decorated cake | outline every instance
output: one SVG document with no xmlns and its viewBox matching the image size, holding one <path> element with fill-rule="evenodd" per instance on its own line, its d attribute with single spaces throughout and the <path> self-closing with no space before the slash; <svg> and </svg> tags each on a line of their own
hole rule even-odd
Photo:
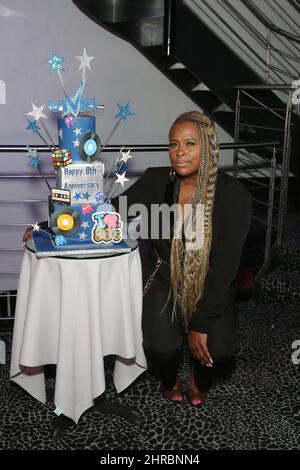
<svg viewBox="0 0 300 470">
<path fill-rule="evenodd" d="M 123 238 L 123 224 L 120 216 L 109 202 L 120 183 L 122 187 L 129 178 L 125 178 L 127 160 L 131 158 L 130 150 L 125 152 L 122 148 L 112 164 L 104 180 L 104 165 L 101 161 L 101 153 L 122 121 L 126 122 L 129 116 L 134 114 L 128 105 L 118 105 L 117 121 L 103 146 L 96 130 L 96 111 L 104 107 L 94 98 L 84 98 L 83 93 L 86 81 L 85 70 L 90 67 L 90 62 L 94 57 L 88 57 L 85 48 L 82 56 L 76 56 L 80 61 L 79 70 L 83 70 L 80 86 L 72 98 L 67 94 L 62 75 L 65 58 L 57 56 L 55 51 L 47 62 L 51 67 L 51 72 L 57 72 L 65 97 L 56 102 L 49 100 L 49 110 L 57 114 L 58 134 L 58 145 L 55 145 L 45 123 L 46 116 L 43 112 L 44 105 L 38 107 L 32 103 L 32 111 L 26 114 L 33 116 L 34 120 L 28 119 L 27 129 L 38 135 L 49 148 L 56 175 L 55 188 L 50 186 L 43 172 L 41 162 L 35 149 L 28 148 L 29 163 L 38 170 L 49 189 L 49 217 L 47 230 L 37 224 L 33 224 L 33 239 L 37 256 L 55 256 L 75 253 L 82 254 L 90 251 L 94 252 L 131 251 Z"/>
</svg>

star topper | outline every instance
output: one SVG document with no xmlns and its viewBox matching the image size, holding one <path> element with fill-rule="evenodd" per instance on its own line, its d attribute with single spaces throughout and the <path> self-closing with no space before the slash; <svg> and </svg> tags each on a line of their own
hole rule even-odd
<svg viewBox="0 0 300 470">
<path fill-rule="evenodd" d="M 91 72 L 90 63 L 92 59 L 93 61 L 94 57 L 91 57 L 87 56 L 86 49 L 84 48 L 82 56 L 76 56 L 76 58 L 80 60 L 80 66 L 78 70 L 81 71 L 79 70 L 83 69 L 83 76 L 85 76 L 85 72 L 86 66 Z"/>
<path fill-rule="evenodd" d="M 45 105 L 44 103 L 42 106 L 38 107 L 32 102 L 31 103 L 32 107 L 32 111 L 27 113 L 26 114 L 26 115 L 33 116 L 36 122 L 37 120 L 37 122 L 42 118 L 47 118 L 47 116 L 43 113 L 43 109 Z"/>
<path fill-rule="evenodd" d="M 131 149 L 130 148 L 127 152 L 123 152 L 123 147 L 122 150 L 120 152 L 122 156 L 119 161 L 122 162 L 127 163 L 128 159 L 132 158 L 134 156 L 130 155 L 130 153 Z"/>
<path fill-rule="evenodd" d="M 126 170 L 124 173 L 120 174 L 116 173 L 117 181 L 116 179 L 115 183 L 120 183 L 122 187 L 124 187 L 125 181 L 129 181 L 129 179 L 125 177 L 126 173 Z"/>
<path fill-rule="evenodd" d="M 118 105 L 119 111 L 116 115 L 115 118 L 120 117 L 118 118 L 122 118 L 125 122 L 127 122 L 127 118 L 132 115 L 133 115 L 137 114 L 133 112 L 130 110 L 130 104 L 129 102 L 125 105 L 116 104 Z"/>
<path fill-rule="evenodd" d="M 39 130 L 40 130 L 40 129 L 37 124 L 37 121 L 35 120 L 31 121 L 30 119 L 27 119 L 28 125 L 26 129 L 29 130 L 31 130 L 33 134 Z"/>
<path fill-rule="evenodd" d="M 53 50 L 52 57 L 49 59 L 44 60 L 49 64 L 51 65 L 51 72 L 53 72 L 57 70 L 65 71 L 63 67 L 63 62 L 65 61 L 65 57 L 58 57 L 54 51 Z"/>
<path fill-rule="evenodd" d="M 30 159 L 29 164 L 35 168 L 38 168 L 40 164 L 40 159 L 37 154 L 37 150 L 32 148 L 30 148 L 27 144 L 28 153 L 27 155 L 29 159 Z"/>
</svg>

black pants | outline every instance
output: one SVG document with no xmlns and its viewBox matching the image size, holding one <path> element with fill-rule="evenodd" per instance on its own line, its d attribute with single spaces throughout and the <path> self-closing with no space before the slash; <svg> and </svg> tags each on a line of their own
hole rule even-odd
<svg viewBox="0 0 300 470">
<path fill-rule="evenodd" d="M 172 389 L 175 384 L 182 352 L 185 333 L 179 321 L 172 321 L 172 301 L 169 302 L 166 309 L 160 313 L 166 302 L 168 295 L 168 287 L 165 283 L 163 270 L 170 268 L 167 266 L 162 266 L 158 274 L 155 278 L 148 292 L 144 297 L 142 322 L 143 338 L 143 345 L 148 364 L 161 379 L 162 385 L 165 389 Z M 208 335 L 208 348 L 213 360 L 213 366 L 211 368 L 201 364 L 199 360 L 193 359 L 195 374 L 195 379 L 198 389 L 206 393 L 211 386 L 215 375 L 225 371 L 233 358 L 235 351 L 235 307 L 232 305 L 226 309 L 221 317 L 215 320 L 214 324 L 211 331 Z"/>
</svg>

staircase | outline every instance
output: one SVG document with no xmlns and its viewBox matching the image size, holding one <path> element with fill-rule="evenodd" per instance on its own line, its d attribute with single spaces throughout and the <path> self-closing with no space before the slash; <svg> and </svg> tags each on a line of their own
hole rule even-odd
<svg viewBox="0 0 300 470">
<path fill-rule="evenodd" d="M 226 132 L 234 137 L 235 131 L 235 112 L 237 92 L 235 87 L 239 85 L 265 85 L 265 79 L 252 69 L 205 24 L 184 1 L 180 0 L 118 0 L 72 0 L 84 13 L 103 27 L 131 43 L 179 88 L 191 98 L 200 108 L 213 115 L 216 121 Z M 270 141 L 278 139 L 278 133 L 261 129 L 254 134 L 246 129 L 243 135 L 244 142 Z M 271 90 L 265 90 L 257 95 L 268 107 L 277 108 L 282 107 L 282 100 Z M 261 118 L 266 126 L 270 128 L 276 128 L 278 123 L 275 116 L 270 115 Z M 291 171 L 296 171 L 297 151 L 292 148 L 291 163 Z M 250 120 L 253 115 L 253 111 L 244 111 L 243 119 Z M 272 155 L 261 148 L 257 153 L 271 159 Z M 300 125 L 296 115 L 292 115 L 292 123 L 297 120 L 297 131 L 293 129 L 293 134 L 297 132 Z"/>
</svg>

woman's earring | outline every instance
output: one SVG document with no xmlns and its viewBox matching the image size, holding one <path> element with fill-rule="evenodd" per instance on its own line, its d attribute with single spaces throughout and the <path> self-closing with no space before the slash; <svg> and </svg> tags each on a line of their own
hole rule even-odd
<svg viewBox="0 0 300 470">
<path fill-rule="evenodd" d="M 173 182 L 175 178 L 176 174 L 173 168 L 171 166 L 169 176 L 170 176 L 170 180 Z"/>
</svg>

